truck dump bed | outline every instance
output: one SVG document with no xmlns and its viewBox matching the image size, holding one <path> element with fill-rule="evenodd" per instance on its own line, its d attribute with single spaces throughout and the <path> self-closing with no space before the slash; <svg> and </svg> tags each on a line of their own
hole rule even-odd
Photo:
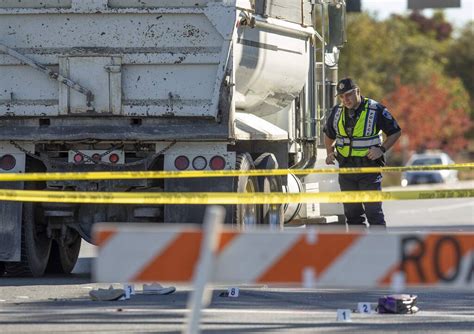
<svg viewBox="0 0 474 334">
<path fill-rule="evenodd" d="M 1 140 L 61 140 L 91 138 L 107 140 L 157 140 L 169 138 L 172 133 L 176 139 L 223 139 L 229 137 L 228 117 L 231 107 L 219 105 L 228 66 L 236 8 L 221 2 L 198 0 L 189 1 L 83 0 L 1 1 L 0 7 L 0 50 L 0 104 Z M 88 96 L 73 86 L 64 84 L 66 79 L 90 92 L 93 98 L 88 102 Z M 179 131 L 184 126 L 188 127 L 186 133 Z"/>
</svg>

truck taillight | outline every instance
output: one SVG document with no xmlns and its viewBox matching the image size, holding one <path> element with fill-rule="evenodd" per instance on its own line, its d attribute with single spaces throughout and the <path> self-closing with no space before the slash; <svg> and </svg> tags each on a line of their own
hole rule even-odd
<svg viewBox="0 0 474 334">
<path fill-rule="evenodd" d="M 120 158 L 118 154 L 112 153 L 111 155 L 110 153 L 109 159 L 110 163 L 113 163 L 114 164 L 118 162 Z"/>
<path fill-rule="evenodd" d="M 101 155 L 97 153 L 96 153 L 92 155 L 92 160 L 95 162 L 101 161 Z"/>
<path fill-rule="evenodd" d="M 188 168 L 190 163 L 188 158 L 185 156 L 178 156 L 175 160 L 174 164 L 176 169 L 180 170 L 184 170 Z"/>
<path fill-rule="evenodd" d="M 200 156 L 198 156 L 194 158 L 192 162 L 192 165 L 195 170 L 202 170 L 206 168 L 207 166 L 207 161 L 204 157 Z"/>
<path fill-rule="evenodd" d="M 0 169 L 2 169 L 8 171 L 13 169 L 16 165 L 16 161 L 15 157 L 9 154 L 5 155 L 0 158 Z"/>
<path fill-rule="evenodd" d="M 213 170 L 222 170 L 225 168 L 226 162 L 224 158 L 220 156 L 214 156 L 210 161 L 210 168 Z"/>
<path fill-rule="evenodd" d="M 76 153 L 73 158 L 75 163 L 82 163 L 84 160 L 84 156 L 80 153 Z"/>
</svg>

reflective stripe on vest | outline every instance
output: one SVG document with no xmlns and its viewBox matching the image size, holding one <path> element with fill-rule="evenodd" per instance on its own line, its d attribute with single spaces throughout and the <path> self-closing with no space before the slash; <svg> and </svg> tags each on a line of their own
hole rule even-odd
<svg viewBox="0 0 474 334">
<path fill-rule="evenodd" d="M 376 135 L 372 137 L 354 138 L 353 137 L 352 146 L 354 148 L 369 148 L 373 146 L 379 145 L 381 142 L 380 135 Z M 345 138 L 341 137 L 337 137 L 339 138 L 336 138 L 336 146 L 341 147 L 345 145 L 350 145 L 350 139 L 346 137 Z"/>
<path fill-rule="evenodd" d="M 375 102 L 366 98 L 364 101 L 364 107 L 358 120 L 357 121 L 353 130 L 353 136 L 351 139 L 347 134 L 344 126 L 345 122 L 345 108 L 341 106 L 338 107 L 333 124 L 337 134 L 336 141 L 336 148 L 339 154 L 345 157 L 353 156 L 360 157 L 366 156 L 370 147 L 380 145 L 382 141 L 378 133 L 379 131 L 376 127 L 376 110 L 374 107 Z"/>
</svg>

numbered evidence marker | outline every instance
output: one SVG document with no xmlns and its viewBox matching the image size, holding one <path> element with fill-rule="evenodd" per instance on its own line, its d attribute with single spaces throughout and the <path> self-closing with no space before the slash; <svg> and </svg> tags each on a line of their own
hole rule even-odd
<svg viewBox="0 0 474 334">
<path fill-rule="evenodd" d="M 351 317 L 351 310 L 349 309 L 338 309 L 337 312 L 337 321 L 346 322 L 352 322 Z"/>
<path fill-rule="evenodd" d="M 125 299 L 130 299 L 131 295 L 134 294 L 135 294 L 134 287 L 133 285 L 129 284 L 124 284 L 123 288 L 125 293 L 124 298 Z"/>
<path fill-rule="evenodd" d="M 239 297 L 239 288 L 235 287 L 230 287 L 232 288 L 228 288 L 228 297 L 236 298 Z"/>
<path fill-rule="evenodd" d="M 359 302 L 358 305 L 358 312 L 364 314 L 370 314 L 372 312 L 371 308 L 371 304 L 366 302 Z"/>
</svg>

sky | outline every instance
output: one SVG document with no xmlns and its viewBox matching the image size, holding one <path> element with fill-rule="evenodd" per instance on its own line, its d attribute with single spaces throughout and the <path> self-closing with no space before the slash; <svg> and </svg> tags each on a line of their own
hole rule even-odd
<svg viewBox="0 0 474 334">
<path fill-rule="evenodd" d="M 384 19 L 394 13 L 401 14 L 408 12 L 407 7 L 407 0 L 362 0 L 362 9 L 365 11 L 376 12 L 379 19 Z M 449 8 L 444 10 L 448 21 L 457 27 L 462 27 L 467 22 L 474 19 L 474 0 L 461 0 L 461 8 Z M 432 14 L 432 10 L 426 9 L 422 11 L 424 15 L 430 17 Z"/>
</svg>

